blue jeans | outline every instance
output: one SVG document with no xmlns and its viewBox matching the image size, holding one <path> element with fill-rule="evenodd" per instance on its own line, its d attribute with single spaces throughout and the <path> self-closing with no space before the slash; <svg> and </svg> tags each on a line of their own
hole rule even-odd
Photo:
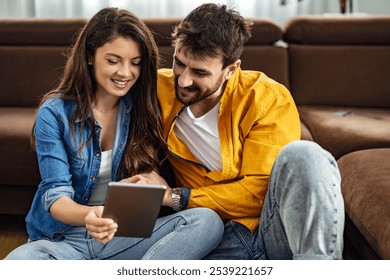
<svg viewBox="0 0 390 280">
<path fill-rule="evenodd" d="M 74 227 L 68 232 L 66 232 L 65 237 L 62 241 L 56 242 L 45 240 L 31 241 L 17 248 L 8 255 L 5 259 L 36 259 L 40 260 L 49 259 L 81 259 L 85 260 L 94 259 L 128 260 L 133 259 L 201 259 L 217 246 L 221 240 L 223 233 L 223 223 L 217 214 L 212 210 L 205 208 L 196 208 L 183 211 L 157 219 L 153 234 L 149 239 L 137 238 L 115 237 L 107 243 L 103 244 L 89 236 L 85 227 Z"/>
<path fill-rule="evenodd" d="M 222 243 L 204 259 L 341 259 L 343 247 L 344 213 L 344 204 L 340 187 L 340 176 L 335 159 L 317 144 L 309 141 L 296 141 L 287 145 L 282 149 L 275 162 L 271 173 L 268 191 L 264 203 L 261 215 L 259 228 L 253 233 L 241 224 L 230 221 L 225 224 L 225 231 Z"/>
</svg>

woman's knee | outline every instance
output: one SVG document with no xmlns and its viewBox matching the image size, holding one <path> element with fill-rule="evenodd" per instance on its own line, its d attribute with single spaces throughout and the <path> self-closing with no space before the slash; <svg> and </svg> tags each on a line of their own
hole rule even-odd
<svg viewBox="0 0 390 280">
<path fill-rule="evenodd" d="M 29 259 L 26 253 L 26 251 L 20 249 L 20 246 L 9 253 L 4 259 L 5 260 L 27 260 Z"/>
<path fill-rule="evenodd" d="M 55 250 L 53 250 L 58 243 L 45 240 L 38 240 L 36 241 L 32 241 L 22 245 L 13 250 L 5 259 L 14 260 L 52 260 L 57 259 L 54 254 Z M 56 250 L 61 252 L 61 249 Z"/>
<path fill-rule="evenodd" d="M 12 251 L 6 256 L 5 260 L 36 260 L 40 260 L 45 258 L 42 258 L 43 254 L 42 250 L 39 249 L 35 246 L 31 246 L 32 243 L 27 243 L 23 245 L 20 245 L 22 246 L 16 248 Z"/>
<path fill-rule="evenodd" d="M 208 208 L 200 207 L 196 208 L 188 209 L 193 213 L 190 215 L 195 215 L 196 218 L 195 218 L 197 226 L 203 228 L 204 232 L 209 234 L 213 233 L 213 235 L 221 239 L 224 231 L 224 225 L 221 218 L 220 217 L 215 211 Z"/>
</svg>

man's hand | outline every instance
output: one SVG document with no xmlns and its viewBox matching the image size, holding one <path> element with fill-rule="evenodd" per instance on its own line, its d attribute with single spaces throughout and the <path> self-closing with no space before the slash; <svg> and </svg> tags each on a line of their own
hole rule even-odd
<svg viewBox="0 0 390 280">
<path fill-rule="evenodd" d="M 160 176 L 157 172 L 153 171 L 151 172 L 138 174 L 134 176 L 121 180 L 121 182 L 132 183 L 153 184 L 165 185 L 167 188 L 162 202 L 162 206 L 165 206 L 172 207 L 172 198 L 171 194 L 172 190 L 168 185 L 168 184 L 165 179 Z"/>
<path fill-rule="evenodd" d="M 143 173 L 135 175 L 131 177 L 126 178 L 122 180 L 121 181 L 121 182 L 134 183 L 153 184 L 158 184 L 168 186 L 168 185 L 164 178 L 161 177 L 157 172 L 153 171 L 148 173 Z"/>
<path fill-rule="evenodd" d="M 104 206 L 94 206 L 85 217 L 85 223 L 89 234 L 94 238 L 102 243 L 106 243 L 113 238 L 118 226 L 112 219 L 108 218 L 101 218 L 103 212 Z"/>
</svg>

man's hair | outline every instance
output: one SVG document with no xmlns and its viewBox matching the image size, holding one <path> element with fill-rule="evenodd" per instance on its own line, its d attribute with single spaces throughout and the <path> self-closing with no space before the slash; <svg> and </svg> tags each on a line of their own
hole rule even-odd
<svg viewBox="0 0 390 280">
<path fill-rule="evenodd" d="M 237 12 L 231 9 L 227 9 L 226 5 L 207 3 L 196 8 L 187 15 L 180 24 L 175 27 L 172 34 L 174 48 L 178 41 L 183 48 L 194 56 L 202 58 L 207 56 L 212 57 L 216 57 L 222 54 L 223 60 L 223 69 L 240 58 L 245 43 L 250 39 L 253 22 L 246 20 Z"/>
</svg>

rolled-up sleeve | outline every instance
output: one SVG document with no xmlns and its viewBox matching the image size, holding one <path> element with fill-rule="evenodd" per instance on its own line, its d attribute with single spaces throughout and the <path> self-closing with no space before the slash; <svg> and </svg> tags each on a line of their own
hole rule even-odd
<svg viewBox="0 0 390 280">
<path fill-rule="evenodd" d="M 52 204 L 60 198 L 63 197 L 67 197 L 73 200 L 74 194 L 74 190 L 72 187 L 66 186 L 59 186 L 61 187 L 52 188 L 47 190 L 44 194 L 42 203 L 44 208 L 47 212 L 50 212 L 50 208 Z"/>
</svg>

